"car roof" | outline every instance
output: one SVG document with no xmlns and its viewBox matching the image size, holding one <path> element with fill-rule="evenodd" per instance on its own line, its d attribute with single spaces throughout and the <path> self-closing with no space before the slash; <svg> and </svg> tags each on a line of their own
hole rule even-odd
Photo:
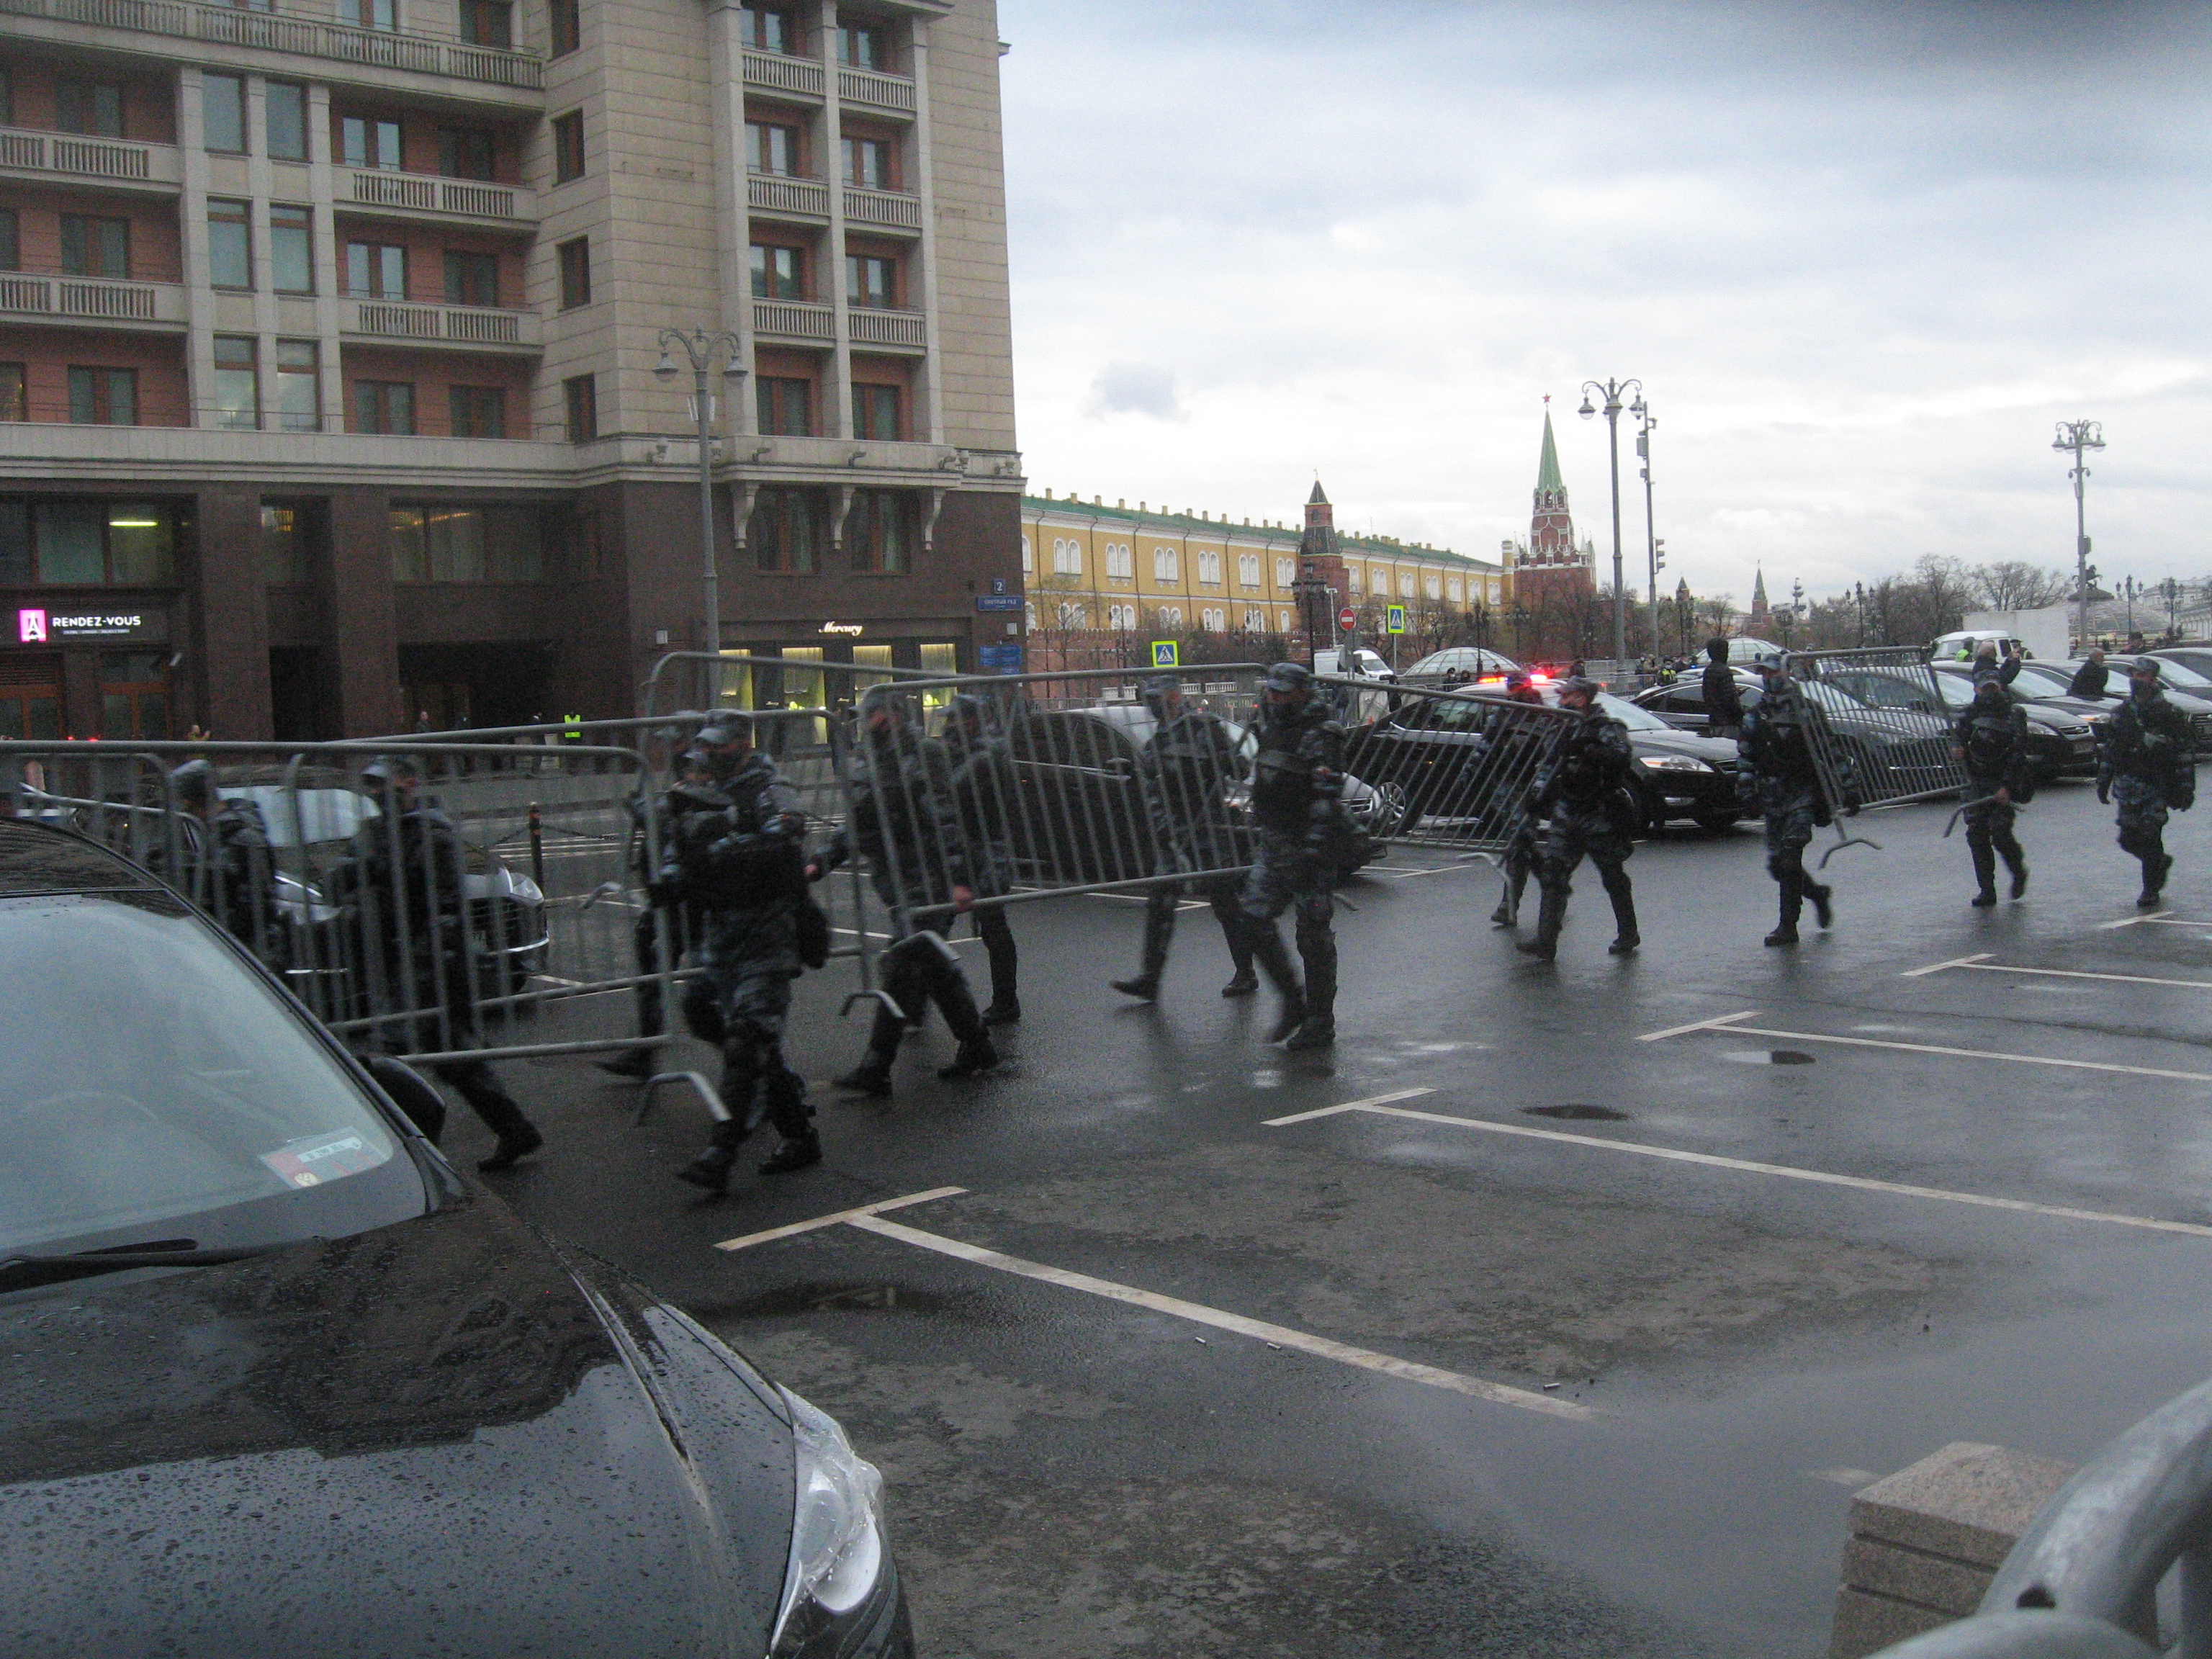
<svg viewBox="0 0 2212 1659">
<path fill-rule="evenodd" d="M 0 820 L 0 896 L 98 891 L 159 887 L 158 882 L 119 856 L 81 836 L 48 825 L 17 820 Z"/>
</svg>

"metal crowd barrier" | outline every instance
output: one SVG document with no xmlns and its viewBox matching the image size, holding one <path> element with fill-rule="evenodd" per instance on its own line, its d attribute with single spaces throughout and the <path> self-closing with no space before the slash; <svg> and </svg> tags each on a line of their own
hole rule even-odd
<svg viewBox="0 0 2212 1659">
<path fill-rule="evenodd" d="M 140 863 L 178 889 L 281 975 L 314 1014 L 356 1048 L 422 1060 L 596 1052 L 636 1044 L 632 895 L 636 842 L 658 858 L 652 792 L 639 790 L 647 774 L 642 757 L 625 747 L 568 744 L 547 760 L 506 744 L 343 744 L 299 745 L 204 742 L 1 743 L 0 767 L 12 773 L 16 814 L 76 830 Z M 362 774 L 378 753 L 404 754 L 421 770 L 417 804 L 436 809 L 452 826 L 450 837 L 407 832 Z M 171 771 L 190 758 L 210 763 L 216 799 L 204 817 L 180 798 Z M 242 819 L 257 833 L 233 841 L 227 832 Z"/>
<path fill-rule="evenodd" d="M 1789 672 L 1800 681 L 1823 718 L 1813 724 L 1815 758 L 1831 806 L 1841 808 L 1848 793 L 1866 809 L 1889 807 L 1956 794 L 1967 785 L 1962 767 L 1951 757 L 1955 720 L 1923 652 L 1907 647 L 1794 653 L 1784 659 Z"/>
<path fill-rule="evenodd" d="M 2212 1382 L 2170 1402 L 2112 1441 L 2077 1472 L 2040 1511 L 2002 1564 L 1975 1616 L 1883 1650 L 1881 1659 L 2112 1659 L 2165 1650 L 2182 1659 L 2212 1659 Z M 2171 1573 L 2176 1579 L 2170 1646 L 2159 1630 L 2158 1592 Z"/>
</svg>

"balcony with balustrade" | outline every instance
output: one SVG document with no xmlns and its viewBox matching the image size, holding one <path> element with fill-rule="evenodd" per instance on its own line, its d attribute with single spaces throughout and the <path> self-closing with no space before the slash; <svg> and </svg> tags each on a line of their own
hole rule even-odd
<svg viewBox="0 0 2212 1659">
<path fill-rule="evenodd" d="M 180 152 L 175 145 L 85 137 L 78 134 L 0 126 L 0 178 L 51 185 L 62 184 L 171 196 L 179 193 L 181 176 Z"/>
<path fill-rule="evenodd" d="M 0 320 L 94 329 L 101 331 L 137 330 L 175 333 L 185 328 L 188 292 L 183 284 L 21 272 L 0 272 Z"/>
<path fill-rule="evenodd" d="M 538 354 L 543 349 L 542 321 L 537 312 L 349 297 L 342 301 L 341 335 L 363 343 L 514 356 Z"/>
<path fill-rule="evenodd" d="M 817 225 L 826 222 L 830 212 L 830 187 L 823 180 L 795 175 L 753 172 L 747 174 L 749 211 L 757 216 L 799 221 Z"/>
<path fill-rule="evenodd" d="M 525 232 L 534 230 L 538 216 L 534 191 L 520 186 L 409 172 L 347 168 L 337 171 L 336 207 L 340 213 L 490 229 L 509 228 Z"/>
</svg>

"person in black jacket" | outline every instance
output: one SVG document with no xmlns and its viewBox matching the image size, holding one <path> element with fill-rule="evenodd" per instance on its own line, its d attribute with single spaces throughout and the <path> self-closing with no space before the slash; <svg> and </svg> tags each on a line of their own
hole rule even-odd
<svg viewBox="0 0 2212 1659">
<path fill-rule="evenodd" d="M 1595 864 L 1615 913 L 1618 932 L 1609 953 L 1624 956 L 1639 948 L 1640 934 L 1626 862 L 1632 853 L 1631 804 L 1621 797 L 1629 786 L 1634 756 L 1626 725 L 1601 708 L 1595 682 L 1575 677 L 1560 686 L 1559 707 L 1582 717 L 1564 736 L 1535 783 L 1531 817 L 1545 825 L 1540 867 L 1542 895 L 1537 934 L 1516 947 L 1547 962 L 1553 959 L 1565 912 L 1572 873 L 1586 854 Z"/>
<path fill-rule="evenodd" d="M 2069 685 L 2069 696 L 2100 701 L 2107 696 L 2110 672 L 2106 664 L 2106 654 L 2101 647 L 2092 647 Z"/>
<path fill-rule="evenodd" d="M 283 943 L 277 935 L 270 844 L 261 812 L 251 799 L 226 799 L 220 794 L 210 763 L 198 758 L 179 766 L 170 775 L 176 805 L 196 823 L 179 826 L 181 868 L 159 872 L 197 905 L 272 967 L 284 968 Z M 167 866 L 167 848 L 157 842 L 155 862 Z"/>
<path fill-rule="evenodd" d="M 2100 803 L 2118 799 L 2118 845 L 2142 862 L 2144 885 L 2136 904 L 2146 910 L 2156 907 L 2174 860 L 2163 848 L 2163 830 L 2170 810 L 2187 811 L 2194 804 L 2194 738 L 2189 719 L 2163 696 L 2156 659 L 2143 659 L 2130 670 L 2130 696 L 2112 716 L 2101 752 L 2098 792 Z"/>
<path fill-rule="evenodd" d="M 1996 677 L 1980 679 L 1972 701 L 1956 724 L 1952 753 L 1967 775 L 1969 802 L 1964 809 L 1967 842 L 1978 883 L 1974 908 L 1989 908 L 1997 902 L 1994 871 L 2000 854 L 2011 875 L 2010 897 L 2017 901 L 2026 891 L 2029 873 L 2014 829 L 2017 801 L 2027 793 L 2030 781 L 2026 717 Z"/>
<path fill-rule="evenodd" d="M 1242 921 L 1254 958 L 1281 996 L 1279 1018 L 1267 1038 L 1296 1051 L 1333 1046 L 1339 957 L 1333 929 L 1334 886 L 1339 856 L 1350 832 L 1342 808 L 1344 732 L 1328 703 L 1316 695 L 1310 672 L 1300 664 L 1279 663 L 1268 669 L 1254 731 L 1258 745 L 1250 793 L 1258 842 L 1241 901 Z M 1294 908 L 1296 940 L 1306 977 L 1302 986 L 1275 924 L 1284 909 Z"/>
<path fill-rule="evenodd" d="M 951 698 L 944 738 L 974 891 L 978 899 L 998 898 L 1011 890 L 1012 861 L 1007 821 L 1013 805 L 1015 787 L 1005 737 L 992 706 L 981 696 L 965 693 Z M 1018 948 L 1004 905 L 984 905 L 969 912 L 974 931 L 986 946 L 992 982 L 992 1000 L 981 1017 L 987 1027 L 1011 1024 L 1020 1020 Z"/>
<path fill-rule="evenodd" d="M 1701 692 L 1711 736 L 1733 737 L 1742 720 L 1741 692 L 1728 661 L 1729 642 L 1725 638 L 1716 636 L 1709 641 L 1705 648 L 1709 660 L 1701 678 Z"/>
<path fill-rule="evenodd" d="M 1814 880 L 1802 860 L 1815 827 L 1831 822 L 1814 752 L 1816 740 L 1832 757 L 1845 790 L 1845 813 L 1856 811 L 1847 756 L 1835 743 L 1821 713 L 1779 662 L 1762 661 L 1758 665 L 1765 684 L 1760 701 L 1747 714 L 1739 738 L 1738 793 L 1742 803 L 1758 808 L 1764 820 L 1768 870 L 1779 888 L 1779 921 L 1762 942 L 1770 947 L 1796 944 L 1804 900 L 1810 898 L 1821 928 L 1833 922 L 1832 889 Z"/>
<path fill-rule="evenodd" d="M 1523 810 L 1515 822 L 1501 865 L 1504 887 L 1500 902 L 1491 916 L 1493 926 L 1503 927 L 1516 927 L 1521 903 L 1528 878 L 1536 869 L 1541 856 L 1542 819 L 1536 811 Z M 1525 671 L 1516 669 L 1506 676 L 1507 701 L 1540 707 L 1544 702 Z"/>
</svg>

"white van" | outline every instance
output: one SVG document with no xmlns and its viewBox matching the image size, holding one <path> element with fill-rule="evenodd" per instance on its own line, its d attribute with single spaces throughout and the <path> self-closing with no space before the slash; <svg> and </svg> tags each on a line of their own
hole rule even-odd
<svg viewBox="0 0 2212 1659">
<path fill-rule="evenodd" d="M 1971 661 L 1984 641 L 1994 642 L 2001 658 L 2017 653 L 2028 657 L 2023 641 L 1996 629 L 1957 630 L 1941 636 L 1930 647 L 1929 660 L 1937 662 L 1950 661 Z"/>
<path fill-rule="evenodd" d="M 1313 669 L 1316 673 L 1328 675 L 1341 674 L 1346 677 L 1396 681 L 1398 676 L 1383 658 L 1371 649 L 1358 647 L 1351 654 L 1352 663 L 1340 668 L 1338 665 L 1346 654 L 1336 649 L 1321 649 L 1314 653 Z"/>
</svg>

